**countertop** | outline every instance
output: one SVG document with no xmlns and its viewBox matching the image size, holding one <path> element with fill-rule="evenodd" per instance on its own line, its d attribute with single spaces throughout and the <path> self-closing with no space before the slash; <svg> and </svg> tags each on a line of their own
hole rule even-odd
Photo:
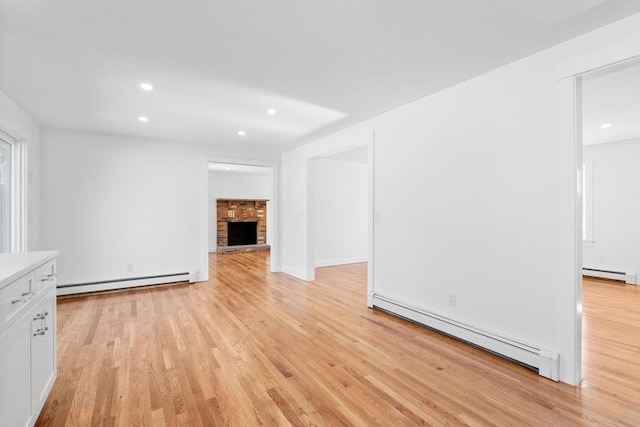
<svg viewBox="0 0 640 427">
<path fill-rule="evenodd" d="M 59 251 L 41 251 L 37 252 L 24 252 L 18 253 L 0 254 L 0 289 L 3 288 L 25 274 L 54 258 L 58 256 Z"/>
</svg>

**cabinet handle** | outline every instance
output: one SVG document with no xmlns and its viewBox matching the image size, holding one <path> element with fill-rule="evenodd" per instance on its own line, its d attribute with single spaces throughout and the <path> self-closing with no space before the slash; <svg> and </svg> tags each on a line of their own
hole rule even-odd
<svg viewBox="0 0 640 427">
<path fill-rule="evenodd" d="M 40 277 L 40 281 L 43 282 L 54 280 L 57 276 L 55 273 L 53 273 L 48 275 Z"/>
<path fill-rule="evenodd" d="M 45 331 L 41 329 L 38 329 L 33 335 L 34 337 L 39 336 L 43 336 L 45 333 Z"/>
<path fill-rule="evenodd" d="M 46 315 L 47 317 L 49 313 L 46 310 L 45 312 L 36 314 L 37 315 L 33 318 L 34 322 L 36 320 L 41 320 L 45 319 Z"/>
<path fill-rule="evenodd" d="M 21 298 L 13 300 L 11 302 L 12 305 L 23 302 L 29 297 L 35 294 L 36 293 L 32 291 L 30 292 L 22 293 Z"/>
</svg>

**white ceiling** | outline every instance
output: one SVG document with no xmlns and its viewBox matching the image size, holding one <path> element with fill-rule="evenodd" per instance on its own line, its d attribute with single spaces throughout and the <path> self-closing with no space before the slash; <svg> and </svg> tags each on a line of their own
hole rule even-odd
<svg viewBox="0 0 640 427">
<path fill-rule="evenodd" d="M 387 0 L 369 1 L 257 1 L 110 1 L 0 0 L 0 88 L 41 125 L 76 130 L 218 144 L 239 144 L 276 155 L 300 144 L 397 107 L 563 41 L 640 11 L 638 0 L 442 0 L 420 1 Z M 155 91 L 145 94 L 138 87 L 141 82 L 154 83 Z M 149 123 L 139 123 L 137 116 L 148 115 Z M 277 108 L 277 115 L 266 115 L 266 108 Z M 247 131 L 244 137 L 237 136 L 237 130 Z"/>
<path fill-rule="evenodd" d="M 589 145 L 635 139 L 640 139 L 640 65 L 637 60 L 633 63 L 610 71 L 601 72 L 585 78 L 582 85 L 583 111 L 583 145 Z M 611 126 L 603 128 L 602 124 L 607 124 Z"/>
</svg>

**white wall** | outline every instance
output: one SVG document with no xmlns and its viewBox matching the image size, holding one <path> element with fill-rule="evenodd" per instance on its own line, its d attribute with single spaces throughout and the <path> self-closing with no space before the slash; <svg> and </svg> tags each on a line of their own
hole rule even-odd
<svg viewBox="0 0 640 427">
<path fill-rule="evenodd" d="M 560 236 L 572 235 L 575 221 L 563 222 L 565 218 L 575 218 L 574 203 L 567 203 L 564 189 L 572 184 L 573 174 L 561 168 L 559 140 L 559 70 L 570 60 L 623 44 L 632 44 L 634 51 L 640 51 L 639 15 L 636 15 L 470 80 L 367 121 L 348 130 L 317 141 L 283 155 L 282 174 L 282 271 L 304 278 L 310 277 L 306 254 L 308 249 L 307 190 L 308 159 L 324 149 L 337 149 L 375 130 L 375 211 L 380 215 L 375 227 L 373 291 L 474 326 L 560 353 L 560 380 L 573 384 L 577 370 L 575 328 L 568 313 L 576 310 L 575 287 L 577 272 L 567 280 L 564 272 L 575 268 L 573 254 L 560 249 L 575 246 L 560 241 Z M 411 209 L 416 225 L 409 230 L 396 225 L 406 217 L 397 212 L 410 200 L 414 202 Z M 457 293 L 457 307 L 448 307 L 446 293 Z"/>
<path fill-rule="evenodd" d="M 314 198 L 313 205 L 313 214 L 315 218 L 314 240 L 315 244 L 315 266 L 319 267 L 367 261 L 368 169 L 367 164 L 345 161 L 319 158 L 314 160 L 313 171 Z"/>
<path fill-rule="evenodd" d="M 588 268 L 640 274 L 640 139 L 587 146 L 583 150 L 583 158 L 593 160 L 593 246 L 583 248 L 583 267 Z"/>
<path fill-rule="evenodd" d="M 269 173 L 262 173 L 258 174 L 242 172 L 222 171 L 209 171 L 209 219 L 209 229 L 208 244 L 209 252 L 216 252 L 217 244 L 217 223 L 216 212 L 217 206 L 216 199 L 272 199 L 272 176 L 269 168 Z M 271 242 L 271 231 L 267 225 L 267 243 Z M 267 220 L 270 221 L 270 202 L 268 202 L 267 213 Z"/>
<path fill-rule="evenodd" d="M 220 146 L 134 138 L 42 128 L 42 183 L 41 206 L 42 210 L 41 245 L 43 249 L 59 249 L 61 253 L 58 262 L 58 283 L 62 285 L 183 272 L 199 272 L 198 279 L 202 278 L 206 260 L 202 253 L 203 241 L 207 237 L 202 216 L 203 204 L 202 195 L 204 157 L 213 156 L 250 157 L 239 146 L 238 151 L 224 150 Z M 127 264 L 134 264 L 134 272 L 128 272 Z"/>
<path fill-rule="evenodd" d="M 20 139 L 26 140 L 27 146 L 27 175 L 28 179 L 27 192 L 27 250 L 32 251 L 39 250 L 40 246 L 40 126 L 30 117 L 11 99 L 0 90 L 0 124 L 10 130 L 12 134 Z"/>
</svg>

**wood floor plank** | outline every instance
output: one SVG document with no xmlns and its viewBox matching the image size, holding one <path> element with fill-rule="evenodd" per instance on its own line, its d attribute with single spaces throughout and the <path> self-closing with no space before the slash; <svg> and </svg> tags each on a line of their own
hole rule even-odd
<svg viewBox="0 0 640 427">
<path fill-rule="evenodd" d="M 640 287 L 589 279 L 584 279 L 583 383 L 578 387 L 555 383 L 505 359 L 388 314 L 366 308 L 366 263 L 317 269 L 316 281 L 307 283 L 283 274 L 270 274 L 268 252 L 210 256 L 210 281 L 205 282 L 58 299 L 58 378 L 36 425 L 41 426 L 279 426 L 405 426 L 418 425 L 521 426 L 571 426 L 575 425 L 640 426 Z"/>
</svg>

